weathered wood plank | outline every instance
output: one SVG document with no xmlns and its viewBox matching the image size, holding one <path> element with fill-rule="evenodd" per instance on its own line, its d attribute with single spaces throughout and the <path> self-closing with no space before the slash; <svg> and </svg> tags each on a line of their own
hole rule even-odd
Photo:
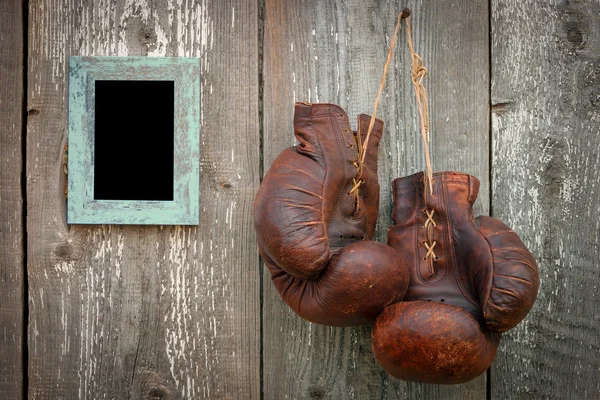
<svg viewBox="0 0 600 400">
<path fill-rule="evenodd" d="M 493 215 L 504 220 L 518 232 L 538 260 L 542 284 L 536 305 L 525 321 L 516 329 L 504 335 L 500 353 L 492 371 L 492 396 L 501 399 L 585 399 L 600 398 L 600 316 L 598 284 L 600 280 L 600 225 L 598 217 L 600 210 L 600 163 L 598 156 L 600 145 L 600 6 L 599 0 L 558 2 L 495 0 L 492 7 L 493 197 Z"/>
<path fill-rule="evenodd" d="M 28 103 L 27 166 L 30 296 L 29 300 L 30 396 L 36 398 L 258 398 L 260 394 L 260 303 L 258 254 L 252 225 L 251 206 L 259 180 L 258 83 L 258 7 L 257 2 L 172 0 L 108 1 L 76 0 L 48 0 L 30 2 L 30 50 Z M 199 227 L 163 226 L 67 226 L 65 222 L 64 179 L 61 162 L 63 146 L 67 137 L 67 57 L 71 55 L 112 55 L 193 56 L 202 58 L 201 135 L 201 222 Z"/>
<path fill-rule="evenodd" d="M 24 101 L 23 90 L 23 33 L 22 0 L 1 1 L 0 8 L 0 330 L 0 392 L 4 398 L 22 399 L 24 370 L 23 361 L 24 275 L 23 261 L 24 253 L 21 177 L 22 173 L 22 117 Z"/>
<path fill-rule="evenodd" d="M 456 1 L 422 1 L 402 2 L 314 0 L 287 2 L 267 0 L 265 11 L 264 70 L 264 162 L 265 172 L 282 149 L 293 144 L 293 102 L 298 101 L 338 103 L 348 111 L 352 122 L 360 112 L 371 113 L 397 15 L 406 5 L 412 9 L 415 44 L 431 73 L 427 82 L 431 103 L 433 155 L 436 170 L 453 169 L 477 175 L 482 183 L 476 212 L 488 212 L 489 193 L 488 164 L 489 144 L 488 7 L 486 2 Z M 485 398 L 485 376 L 468 384 L 456 386 L 442 386 L 409 384 L 390 378 L 377 364 L 371 352 L 369 327 L 342 329 L 313 325 L 295 316 L 281 300 L 265 273 L 264 284 L 264 390 L 266 398 L 329 398 L 333 399 L 414 398 Z M 379 154 L 381 202 L 377 239 L 383 242 L 390 222 L 391 204 L 390 183 L 393 178 L 424 169 L 424 158 L 417 128 L 415 100 L 410 81 L 410 63 L 406 47 L 406 31 L 402 29 L 378 114 L 387 123 Z"/>
</svg>

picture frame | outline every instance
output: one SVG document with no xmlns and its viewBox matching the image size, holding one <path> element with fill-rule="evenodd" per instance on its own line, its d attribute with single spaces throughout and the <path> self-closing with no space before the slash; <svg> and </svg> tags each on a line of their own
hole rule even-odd
<svg viewBox="0 0 600 400">
<path fill-rule="evenodd" d="M 199 225 L 200 133 L 200 58 L 102 57 L 71 56 L 69 60 L 68 157 L 68 179 L 67 224 L 136 224 L 159 225 Z M 173 200 L 117 200 L 95 199 L 94 194 L 95 104 L 95 81 L 173 81 L 173 138 Z"/>
</svg>

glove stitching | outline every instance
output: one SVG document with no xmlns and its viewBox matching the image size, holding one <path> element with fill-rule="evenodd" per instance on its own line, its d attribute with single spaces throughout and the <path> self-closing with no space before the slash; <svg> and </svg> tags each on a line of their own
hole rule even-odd
<svg viewBox="0 0 600 400">
<path fill-rule="evenodd" d="M 420 267 L 422 261 L 419 253 L 419 229 L 420 225 L 419 216 L 419 210 L 423 209 L 424 204 L 424 200 L 423 196 L 420 196 L 419 192 L 415 190 L 415 194 L 417 198 L 417 211 L 414 216 L 413 221 L 413 227 L 414 233 L 413 237 L 415 238 L 414 244 L 415 248 L 414 250 L 415 258 L 414 263 L 417 267 L 416 268 L 417 275 L 420 281 L 424 284 L 430 283 L 423 278 L 421 274 Z"/>
<path fill-rule="evenodd" d="M 321 221 L 324 226 L 324 234 L 327 235 L 327 244 L 328 260 L 331 256 L 331 248 L 329 244 L 328 232 L 329 224 L 329 220 L 325 221 L 325 216 L 323 210 L 323 206 L 324 202 L 323 197 L 321 197 L 320 206 Z M 310 120 L 310 129 L 320 153 L 320 154 L 324 159 L 324 152 L 322 147 L 318 136 L 314 130 L 313 121 L 313 116 Z M 324 167 L 324 172 L 322 182 L 321 180 L 321 185 L 323 193 L 324 194 L 325 183 L 327 179 L 328 171 L 326 167 Z M 325 166 L 327 164 L 324 162 Z M 305 174 L 309 176 L 311 175 Z"/>
<path fill-rule="evenodd" d="M 347 157 L 346 146 L 341 129 L 342 129 L 339 125 L 336 115 L 330 114 L 331 121 L 335 137 L 339 147 L 341 150 L 343 158 L 346 159 Z M 338 197 L 336 201 L 336 206 L 335 208 L 339 211 L 341 216 L 346 219 L 353 222 L 358 222 L 363 221 L 366 217 L 366 213 L 362 213 L 361 217 L 348 216 L 344 211 L 342 207 L 343 203 L 344 194 L 346 185 L 345 184 L 342 192 Z M 344 161 L 344 170 L 345 174 L 344 179 L 351 174 L 348 173 L 348 165 Z M 349 123 L 346 119 L 345 121 L 349 127 Z M 365 236 L 365 232 L 363 232 L 363 236 Z"/>
<path fill-rule="evenodd" d="M 477 307 L 480 307 L 479 302 L 470 295 L 467 291 L 460 276 L 458 267 L 456 261 L 456 256 L 455 241 L 452 240 L 451 235 L 449 229 L 453 224 L 451 213 L 447 212 L 443 212 L 448 222 L 447 227 L 444 223 L 445 237 L 449 238 L 449 244 L 447 251 L 451 252 L 451 263 L 454 270 L 454 275 L 458 286 L 461 292 L 466 299 L 470 302 Z M 443 202 L 446 210 L 448 209 L 447 200 L 447 185 L 442 185 L 438 185 L 443 192 L 444 197 Z M 468 183 L 463 183 L 467 185 Z"/>
<path fill-rule="evenodd" d="M 448 254 L 448 251 L 447 240 L 445 240 L 447 232 L 447 227 L 450 224 L 444 224 L 444 219 L 448 220 L 448 216 L 443 206 L 445 203 L 445 196 L 443 196 L 443 186 L 444 185 L 440 184 L 435 186 L 435 190 L 437 198 L 442 199 L 441 203 L 438 199 L 439 208 L 438 213 L 440 217 L 440 221 L 442 232 L 442 241 L 441 245 L 443 248 L 444 256 L 447 261 L 451 259 Z M 443 276 L 443 277 L 435 282 L 443 282 L 448 276 L 447 266 Z M 430 208 L 434 209 L 433 207 Z M 443 180 L 443 174 L 442 177 Z"/>
</svg>

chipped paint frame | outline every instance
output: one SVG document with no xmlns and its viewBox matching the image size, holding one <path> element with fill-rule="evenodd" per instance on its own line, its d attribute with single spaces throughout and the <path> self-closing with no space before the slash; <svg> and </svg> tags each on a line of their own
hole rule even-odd
<svg viewBox="0 0 600 400">
<path fill-rule="evenodd" d="M 71 57 L 69 59 L 69 106 L 68 117 L 69 140 L 67 224 L 137 224 L 160 225 L 199 225 L 200 135 L 200 58 L 101 57 Z M 174 184 L 173 201 L 109 200 L 94 200 L 94 152 L 95 80 L 174 80 Z"/>
</svg>

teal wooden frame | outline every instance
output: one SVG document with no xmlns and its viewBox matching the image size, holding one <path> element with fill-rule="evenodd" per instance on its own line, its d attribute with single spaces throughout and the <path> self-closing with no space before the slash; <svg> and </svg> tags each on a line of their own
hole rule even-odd
<svg viewBox="0 0 600 400">
<path fill-rule="evenodd" d="M 200 135 L 200 58 L 101 57 L 69 57 L 69 143 L 67 220 L 68 224 L 148 224 L 171 225 L 199 225 Z M 96 200 L 93 193 L 94 185 L 94 126 L 95 80 L 174 80 L 174 186 L 173 201 L 156 201 Z"/>
</svg>

